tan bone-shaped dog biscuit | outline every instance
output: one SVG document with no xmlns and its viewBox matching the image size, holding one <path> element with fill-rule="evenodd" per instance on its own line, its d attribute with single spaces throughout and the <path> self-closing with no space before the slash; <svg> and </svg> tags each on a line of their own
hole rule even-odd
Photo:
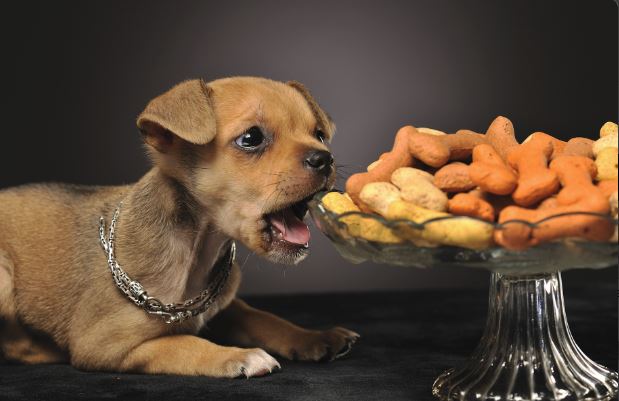
<svg viewBox="0 0 619 401">
<path fill-rule="evenodd" d="M 398 188 L 392 184 L 387 182 L 375 182 L 366 184 L 360 194 L 362 201 L 373 209 L 377 213 L 388 219 L 390 205 L 401 200 L 400 192 Z M 397 230 L 396 235 L 399 237 L 411 242 L 415 245 L 421 247 L 433 247 L 438 245 L 426 239 L 417 232 L 412 233 L 406 233 L 401 230 Z"/>
<path fill-rule="evenodd" d="M 463 160 L 470 156 L 472 150 L 477 144 L 486 142 L 484 135 L 468 130 L 459 130 L 455 134 L 439 135 L 429 134 L 418 132 L 411 136 L 409 144 L 409 149 L 414 158 L 418 159 L 429 166 L 437 168 L 441 167 L 451 160 Z"/>
<path fill-rule="evenodd" d="M 593 153 L 596 157 L 601 151 L 607 148 L 615 148 L 619 147 L 618 140 L 618 134 L 615 132 L 607 135 L 595 141 L 593 145 Z"/>
<path fill-rule="evenodd" d="M 608 121 L 600 129 L 600 138 L 607 137 L 605 136 L 612 135 L 617 135 L 618 133 L 618 126 L 616 123 Z"/>
<path fill-rule="evenodd" d="M 352 236 L 366 239 L 372 241 L 386 243 L 402 243 L 403 239 L 394 234 L 390 229 L 382 224 L 378 221 L 372 218 L 363 217 L 358 215 L 351 215 L 340 218 L 341 221 L 346 224 L 348 231 Z M 342 214 L 348 212 L 359 212 L 360 210 L 348 196 L 335 192 L 331 192 L 322 197 L 322 202 L 326 209 L 337 214 Z"/>
<path fill-rule="evenodd" d="M 447 195 L 434 185 L 432 175 L 422 170 L 408 167 L 404 167 L 396 170 L 391 177 L 391 182 L 400 189 L 400 196 L 405 200 L 428 209 L 438 211 L 445 211 L 447 208 Z"/>
<path fill-rule="evenodd" d="M 484 249 L 491 245 L 493 227 L 489 224 L 465 217 L 460 217 L 451 219 L 437 221 L 426 224 L 422 231 L 404 224 L 402 224 L 397 234 L 413 241 L 421 239 L 439 244 L 456 246 L 473 249 Z M 393 184 L 381 182 L 366 184 L 360 195 L 363 201 L 378 213 L 388 219 L 395 220 L 403 219 L 418 223 L 423 223 L 431 219 L 439 217 L 449 217 L 453 215 L 423 208 L 412 203 L 402 200 L 398 194 L 398 189 Z"/>
<path fill-rule="evenodd" d="M 444 166 L 437 171 L 434 176 L 434 185 L 444 192 L 451 193 L 457 193 L 469 191 L 476 187 L 475 183 L 471 180 L 470 171 L 470 166 L 461 162 L 452 162 Z"/>
<path fill-rule="evenodd" d="M 602 150 L 598 153 L 596 158 L 595 163 L 597 167 L 597 175 L 596 179 L 599 181 L 609 180 L 613 180 L 618 178 L 618 148 L 614 147 L 607 147 Z"/>
</svg>

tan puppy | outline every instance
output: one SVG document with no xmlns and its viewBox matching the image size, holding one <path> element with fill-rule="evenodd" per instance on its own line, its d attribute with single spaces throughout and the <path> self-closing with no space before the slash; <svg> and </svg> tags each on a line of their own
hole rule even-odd
<svg viewBox="0 0 619 401">
<path fill-rule="evenodd" d="M 240 241 L 255 252 L 275 262 L 297 263 L 308 254 L 309 231 L 302 221 L 307 209 L 304 201 L 320 190 L 333 186 L 334 168 L 326 143 L 332 137 L 335 126 L 301 84 L 292 82 L 286 84 L 265 79 L 240 77 L 217 80 L 207 84 L 200 80 L 185 81 L 150 102 L 137 121 L 155 166 L 135 185 L 112 187 L 91 187 L 57 184 L 27 185 L 0 191 L 0 346 L 5 358 L 32 364 L 66 361 L 81 369 L 230 377 L 264 375 L 280 365 L 268 352 L 299 360 L 329 360 L 350 349 L 358 334 L 342 328 L 318 331 L 303 329 L 268 313 L 257 310 L 235 298 L 241 275 L 235 263 L 216 300 L 205 312 L 181 322 L 167 324 L 158 316 L 150 315 L 130 301 L 115 285 L 99 240 L 99 218 L 103 215 L 108 225 L 117 206 L 122 202 L 115 234 L 115 252 L 118 263 L 153 296 L 169 304 L 195 297 L 214 280 L 208 274 L 230 247 L 231 239 Z M 217 314 L 204 333 L 244 348 L 218 345 L 198 335 L 206 322 Z M 115 160 L 102 158 L 102 166 Z"/>
</svg>

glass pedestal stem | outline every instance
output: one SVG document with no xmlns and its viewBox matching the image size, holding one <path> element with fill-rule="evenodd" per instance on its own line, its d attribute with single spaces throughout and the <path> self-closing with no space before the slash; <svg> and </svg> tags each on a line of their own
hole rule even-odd
<svg viewBox="0 0 619 401">
<path fill-rule="evenodd" d="M 592 361 L 581 351 L 572 338 L 565 314 L 560 272 L 531 276 L 514 276 L 492 273 L 489 297 L 489 310 L 485 330 L 479 345 L 470 358 L 461 368 L 448 370 L 437 378 L 433 386 L 433 395 L 442 400 L 490 400 L 494 401 L 511 400 L 516 401 L 541 400 L 611 400 L 617 395 L 618 377 L 616 373 Z"/>
</svg>

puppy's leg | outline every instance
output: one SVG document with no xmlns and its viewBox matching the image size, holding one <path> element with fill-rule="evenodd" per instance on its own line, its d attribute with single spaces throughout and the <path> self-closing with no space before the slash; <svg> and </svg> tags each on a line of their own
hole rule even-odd
<svg viewBox="0 0 619 401">
<path fill-rule="evenodd" d="M 4 321 L 4 323 L 0 329 L 0 338 L 1 350 L 7 360 L 30 364 L 65 363 L 68 361 L 68 356 L 50 339 L 43 335 L 35 335 L 15 320 Z"/>
<path fill-rule="evenodd" d="M 36 335 L 24 327 L 17 321 L 13 287 L 13 272 L 14 266 L 7 252 L 0 249 L 0 355 L 2 353 L 5 359 L 25 363 L 35 364 L 42 363 L 54 363 L 65 362 L 67 359 L 66 355 L 54 344 L 52 340 L 46 337 Z"/>
<path fill-rule="evenodd" d="M 220 346 L 199 337 L 188 335 L 174 335 L 158 338 L 147 341 L 130 351 L 120 366 L 120 370 L 144 373 L 158 374 L 203 375 L 207 376 L 231 378 L 241 376 L 251 377 L 264 375 L 269 373 L 274 369 L 280 367 L 279 363 L 262 349 L 245 349 Z"/>
<path fill-rule="evenodd" d="M 210 329 L 206 334 L 225 341 L 229 341 L 240 346 L 257 346 L 292 360 L 304 360 L 319 361 L 332 360 L 347 353 L 358 338 L 359 334 L 340 327 L 322 331 L 304 329 L 272 314 L 251 307 L 239 299 L 235 299 L 229 306 L 218 314 L 208 325 Z"/>
</svg>

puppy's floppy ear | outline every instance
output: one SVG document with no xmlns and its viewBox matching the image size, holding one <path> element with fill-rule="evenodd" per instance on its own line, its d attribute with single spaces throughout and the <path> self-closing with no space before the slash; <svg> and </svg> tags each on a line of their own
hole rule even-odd
<svg viewBox="0 0 619 401">
<path fill-rule="evenodd" d="M 301 83 L 297 81 L 289 81 L 285 83 L 298 91 L 305 99 L 309 105 L 313 113 L 322 129 L 328 130 L 327 135 L 332 136 L 335 132 L 335 124 L 329 115 L 321 108 L 313 97 L 308 89 Z"/>
<path fill-rule="evenodd" d="M 174 135 L 188 142 L 195 144 L 205 144 L 212 140 L 216 133 L 216 120 L 210 96 L 211 90 L 202 79 L 185 81 L 175 86 L 165 93 L 150 101 L 143 112 L 138 116 L 137 125 L 144 136 L 146 142 L 158 150 L 164 152 L 175 140 Z"/>
</svg>

